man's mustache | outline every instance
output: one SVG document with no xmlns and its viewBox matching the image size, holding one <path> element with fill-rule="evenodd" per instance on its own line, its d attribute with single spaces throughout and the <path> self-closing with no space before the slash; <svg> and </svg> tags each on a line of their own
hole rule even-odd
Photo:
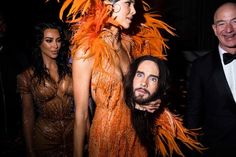
<svg viewBox="0 0 236 157">
<path fill-rule="evenodd" d="M 149 94 L 150 96 L 150 93 L 147 89 L 143 88 L 139 87 L 141 88 L 136 88 L 134 91 L 142 90 Z"/>
</svg>

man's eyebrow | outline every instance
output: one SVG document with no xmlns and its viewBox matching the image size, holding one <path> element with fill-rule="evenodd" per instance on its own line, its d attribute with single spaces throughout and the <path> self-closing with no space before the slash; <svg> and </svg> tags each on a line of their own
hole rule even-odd
<svg viewBox="0 0 236 157">
<path fill-rule="evenodd" d="M 156 75 L 151 74 L 150 76 L 149 74 L 149 77 L 153 77 L 160 78 L 158 77 L 160 76 Z"/>
<path fill-rule="evenodd" d="M 136 74 L 137 73 L 141 73 L 144 74 L 144 72 L 142 71 L 137 70 Z"/>
<path fill-rule="evenodd" d="M 159 78 L 159 76 L 157 75 L 152 74 L 147 77 L 152 77 Z M 135 73 L 144 74 L 144 72 L 143 71 L 139 71 L 139 70 Z"/>
<path fill-rule="evenodd" d="M 225 20 L 218 20 L 214 23 L 216 24 L 222 22 L 228 22 Z M 236 20 L 236 17 L 230 20 L 228 21 L 232 21 Z"/>
</svg>

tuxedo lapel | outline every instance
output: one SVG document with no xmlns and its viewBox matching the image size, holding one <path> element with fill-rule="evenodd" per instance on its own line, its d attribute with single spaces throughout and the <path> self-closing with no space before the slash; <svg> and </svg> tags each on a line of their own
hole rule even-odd
<svg viewBox="0 0 236 157">
<path fill-rule="evenodd" d="M 222 64 L 221 63 L 220 57 L 218 52 L 213 54 L 213 66 L 214 72 L 212 73 L 213 75 L 213 80 L 215 83 L 215 87 L 217 91 L 220 95 L 219 96 L 220 99 L 224 99 L 221 101 L 224 102 L 231 107 L 233 107 L 233 109 L 236 113 L 236 106 L 232 93 L 228 84 L 227 81 L 226 77 L 224 73 Z"/>
</svg>

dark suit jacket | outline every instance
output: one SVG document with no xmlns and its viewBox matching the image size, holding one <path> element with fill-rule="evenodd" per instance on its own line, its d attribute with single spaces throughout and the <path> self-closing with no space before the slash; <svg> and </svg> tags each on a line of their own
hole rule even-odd
<svg viewBox="0 0 236 157">
<path fill-rule="evenodd" d="M 210 148 L 206 152 L 207 156 L 222 156 L 222 153 L 233 153 L 236 157 L 236 104 L 234 100 L 225 76 L 222 65 L 220 60 L 220 56 L 218 50 L 215 50 L 198 59 L 193 63 L 189 82 L 188 100 L 188 104 L 186 112 L 186 124 L 188 128 L 197 128 L 201 127 L 203 135 L 200 139 L 203 144 Z"/>
</svg>

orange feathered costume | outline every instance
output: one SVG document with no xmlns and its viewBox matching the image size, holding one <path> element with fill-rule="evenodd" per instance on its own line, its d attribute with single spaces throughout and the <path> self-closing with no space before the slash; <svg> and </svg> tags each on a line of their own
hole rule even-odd
<svg viewBox="0 0 236 157">
<path fill-rule="evenodd" d="M 114 20 L 110 18 L 111 9 L 110 11 L 101 0 L 66 0 L 63 4 L 60 13 L 60 18 L 63 19 L 66 11 L 66 16 L 67 22 L 71 23 L 73 32 L 72 43 L 73 47 L 72 52 L 72 57 L 74 52 L 79 49 L 85 50 L 84 59 L 91 57 L 91 56 L 95 58 L 92 74 L 91 87 L 94 92 L 95 90 L 94 100 L 96 104 L 96 109 L 92 124 L 91 124 L 89 140 L 89 156 L 94 157 L 119 157 L 117 156 L 125 157 L 143 157 L 147 156 L 147 152 L 143 146 L 140 143 L 135 131 L 132 127 L 130 116 L 131 116 L 129 108 L 125 104 L 123 93 L 123 85 L 122 80 L 115 75 L 114 60 L 116 52 L 102 39 L 104 34 L 103 29 L 109 24 L 117 25 Z M 165 59 L 166 55 L 164 49 L 168 48 L 159 30 L 162 29 L 173 35 L 172 28 L 165 23 L 157 19 L 160 16 L 147 12 L 150 8 L 144 1 L 140 0 L 142 4 L 144 12 L 144 22 L 137 25 L 138 31 L 129 35 L 122 33 L 121 38 L 123 45 L 131 45 L 131 49 L 125 49 L 129 52 L 128 56 L 132 59 L 140 56 L 149 54 L 160 58 Z M 183 126 L 180 118 L 175 116 L 167 110 L 164 110 L 159 119 L 156 120 L 157 129 L 156 141 L 157 151 L 164 156 L 171 156 L 175 152 L 180 155 L 184 156 L 175 140 L 177 138 L 190 148 L 200 151 L 202 150 L 201 144 L 195 140 L 196 134 L 193 132 L 188 130 Z"/>
</svg>

